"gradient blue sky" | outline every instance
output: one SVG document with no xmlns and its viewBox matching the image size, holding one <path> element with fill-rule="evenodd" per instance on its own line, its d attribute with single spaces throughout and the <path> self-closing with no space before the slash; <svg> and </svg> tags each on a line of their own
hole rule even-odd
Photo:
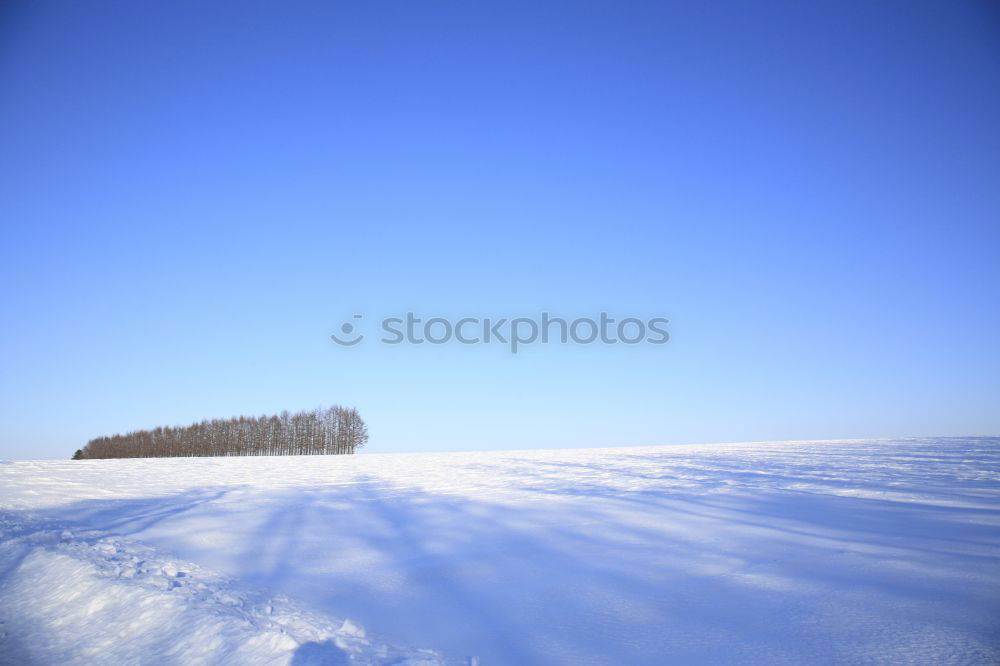
<svg viewBox="0 0 1000 666">
<path fill-rule="evenodd" d="M 396 3 L 12 2 L 0 12 L 0 360 L 0 458 L 66 457 L 92 437 L 135 428 L 338 403 L 357 406 L 371 426 L 370 451 L 623 445 L 742 440 L 1000 433 L 1000 10 L 992 2 Z M 410 310 L 429 316 L 557 314 L 667 316 L 673 340 L 665 346 L 539 346 L 513 356 L 501 346 L 335 346 L 327 336 L 356 311 L 373 319 Z"/>
</svg>

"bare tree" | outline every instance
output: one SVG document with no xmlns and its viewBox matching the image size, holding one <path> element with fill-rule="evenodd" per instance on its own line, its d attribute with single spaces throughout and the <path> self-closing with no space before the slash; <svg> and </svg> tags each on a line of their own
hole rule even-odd
<svg viewBox="0 0 1000 666">
<path fill-rule="evenodd" d="M 268 416 L 205 420 L 185 427 L 162 427 L 95 438 L 74 454 L 73 459 L 204 456 L 353 454 L 368 441 L 367 427 L 355 408 L 334 407 Z"/>
</svg>

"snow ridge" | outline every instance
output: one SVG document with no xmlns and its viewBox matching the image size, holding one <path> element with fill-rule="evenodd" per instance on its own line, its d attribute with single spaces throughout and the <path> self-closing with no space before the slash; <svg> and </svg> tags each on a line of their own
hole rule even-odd
<svg viewBox="0 0 1000 666">
<path fill-rule="evenodd" d="M 437 666 L 444 663 L 438 654 L 429 650 L 405 650 L 371 639 L 358 624 L 307 610 L 285 596 L 251 588 L 190 562 L 172 559 L 139 542 L 90 530 L 74 532 L 59 525 L 26 522 L 9 513 L 0 516 L 0 594 L 5 601 L 0 609 L 0 663 L 40 663 L 88 664 L 113 652 L 120 663 L 211 664 L 390 664 L 402 666 Z"/>
</svg>

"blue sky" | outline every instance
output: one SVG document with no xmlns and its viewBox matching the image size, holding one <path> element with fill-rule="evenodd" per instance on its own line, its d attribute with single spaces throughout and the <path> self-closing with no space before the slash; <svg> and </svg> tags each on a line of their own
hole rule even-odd
<svg viewBox="0 0 1000 666">
<path fill-rule="evenodd" d="M 1000 261 L 1000 12 L 993 3 L 598 3 L 15 3 L 0 12 L 0 447 L 0 458 L 66 457 L 91 437 L 144 427 L 339 403 L 357 406 L 370 425 L 370 451 L 620 445 L 742 440 L 1000 433 Z M 412 310 L 425 316 L 595 316 L 603 310 L 615 316 L 669 317 L 671 338 L 667 345 L 533 345 L 515 356 L 499 346 L 335 346 L 327 336 L 356 312 L 373 321 Z"/>
</svg>

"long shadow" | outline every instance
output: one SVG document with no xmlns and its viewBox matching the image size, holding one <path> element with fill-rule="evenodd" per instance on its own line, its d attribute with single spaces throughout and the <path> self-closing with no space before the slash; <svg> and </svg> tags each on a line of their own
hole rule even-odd
<svg viewBox="0 0 1000 666">
<path fill-rule="evenodd" d="M 23 532 L 41 529 L 53 529 L 59 526 L 98 530 L 110 535 L 127 536 L 145 531 L 164 521 L 178 517 L 199 507 L 220 500 L 233 490 L 233 488 L 201 488 L 172 495 L 137 498 L 81 501 L 48 509 L 2 512 L 11 517 L 10 524 L 15 526 L 14 531 L 6 530 L 0 531 L 0 540 L 10 538 Z"/>
<path fill-rule="evenodd" d="M 92 500 L 42 512 L 45 519 L 79 528 L 131 536 L 261 586 L 277 589 L 336 616 L 349 616 L 394 641 L 441 649 L 454 657 L 481 656 L 484 664 L 592 664 L 733 661 L 832 661 L 850 659 L 854 644 L 877 642 L 884 633 L 902 636 L 938 630 L 990 646 L 1000 626 L 1000 577 L 995 567 L 1000 550 L 995 526 L 981 520 L 1000 513 L 957 507 L 942 512 L 931 505 L 803 493 L 763 487 L 759 493 L 714 494 L 673 488 L 630 490 L 603 485 L 598 479 L 566 481 L 543 464 L 518 482 L 529 500 L 490 502 L 393 486 L 379 479 L 359 478 L 355 484 L 232 493 L 216 488 L 139 500 Z M 322 642 L 301 645 L 293 663 L 336 663 L 342 656 Z M 605 467 L 573 464 L 588 474 L 609 471 Z M 977 622 L 959 626 L 955 618 L 974 616 Z M 645 480 L 660 478 L 640 471 Z"/>
</svg>

